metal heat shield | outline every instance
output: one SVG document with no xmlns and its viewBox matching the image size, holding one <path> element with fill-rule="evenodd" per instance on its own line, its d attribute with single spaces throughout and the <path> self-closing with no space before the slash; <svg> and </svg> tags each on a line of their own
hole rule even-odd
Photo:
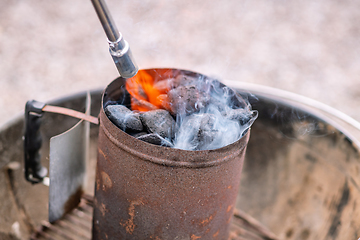
<svg viewBox="0 0 360 240">
<path fill-rule="evenodd" d="M 50 168 L 49 175 L 50 179 L 49 194 L 49 222 L 54 222 L 73 209 L 79 204 L 84 187 L 86 174 L 86 165 L 88 156 L 89 136 L 90 127 L 88 121 L 81 120 L 73 127 L 67 131 L 50 139 Z M 86 108 L 85 112 L 88 116 L 90 113 L 90 108 L 91 102 L 90 95 L 88 92 L 86 99 Z"/>
</svg>

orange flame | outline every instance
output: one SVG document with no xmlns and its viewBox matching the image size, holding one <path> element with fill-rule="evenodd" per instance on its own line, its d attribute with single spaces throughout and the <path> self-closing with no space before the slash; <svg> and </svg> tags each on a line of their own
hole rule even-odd
<svg viewBox="0 0 360 240">
<path fill-rule="evenodd" d="M 142 112 L 166 107 L 168 104 L 167 97 L 166 93 L 170 90 L 171 87 L 166 80 L 170 78 L 169 70 L 163 69 L 165 70 L 159 70 L 155 71 L 145 70 L 140 70 L 134 77 L 127 79 L 126 84 L 126 90 L 130 93 L 131 97 L 131 106 L 132 110 L 137 110 Z"/>
</svg>

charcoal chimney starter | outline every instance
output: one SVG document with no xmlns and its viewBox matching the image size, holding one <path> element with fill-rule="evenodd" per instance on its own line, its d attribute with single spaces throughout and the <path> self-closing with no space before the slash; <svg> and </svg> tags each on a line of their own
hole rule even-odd
<svg viewBox="0 0 360 240">
<path fill-rule="evenodd" d="M 235 205 L 246 148 L 249 139 L 250 131 L 237 141 L 224 147 L 212 150 L 191 151 L 154 145 L 137 139 L 122 131 L 109 120 L 104 111 L 104 107 L 107 102 L 122 99 L 122 105 L 130 106 L 129 98 L 125 86 L 126 79 L 120 77 L 107 86 L 102 97 L 102 104 L 100 112 L 100 124 L 98 144 L 98 157 L 96 175 L 93 227 L 93 240 L 109 239 L 228 239 L 230 223 Z M 164 79 L 181 74 L 192 76 L 201 76 L 197 73 L 174 69 L 148 69 L 149 74 L 160 74 Z"/>
</svg>

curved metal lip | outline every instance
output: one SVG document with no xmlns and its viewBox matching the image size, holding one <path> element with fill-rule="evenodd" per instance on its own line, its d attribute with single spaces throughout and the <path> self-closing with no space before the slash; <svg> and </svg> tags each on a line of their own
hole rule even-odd
<svg viewBox="0 0 360 240">
<path fill-rule="evenodd" d="M 275 101 L 281 102 L 281 103 L 290 107 L 294 107 L 304 111 L 327 123 L 332 126 L 336 129 L 344 134 L 353 144 L 360 151 L 360 140 L 349 130 L 344 126 L 344 122 L 359 132 L 360 137 L 360 122 L 359 122 L 346 114 L 330 106 L 323 103 L 307 97 L 298 94 L 283 90 L 262 85 L 250 83 L 241 82 L 232 80 L 222 80 L 222 82 L 228 86 L 240 91 L 248 92 L 255 95 L 259 95 L 265 98 Z M 333 120 L 331 117 L 332 117 L 338 121 Z M 343 123 L 339 123 L 340 120 Z"/>
</svg>

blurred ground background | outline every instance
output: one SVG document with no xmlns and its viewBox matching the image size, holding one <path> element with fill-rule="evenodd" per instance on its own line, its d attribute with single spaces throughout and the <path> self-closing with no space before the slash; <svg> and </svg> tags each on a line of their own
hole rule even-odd
<svg viewBox="0 0 360 240">
<path fill-rule="evenodd" d="M 358 106 L 360 99 L 360 0 L 251 0 L 226 0 L 222 1 L 188 0 L 140 0 L 124 1 L 106 0 L 119 29 L 130 45 L 137 62 L 141 68 L 161 67 L 171 67 L 191 70 L 219 78 L 261 84 L 297 93 L 318 100 L 342 111 L 360 121 Z M 45 101 L 89 89 L 102 88 L 119 75 L 108 52 L 106 38 L 90 1 L 0 0 L 0 126 L 23 110 L 25 102 L 30 99 Z"/>
</svg>

